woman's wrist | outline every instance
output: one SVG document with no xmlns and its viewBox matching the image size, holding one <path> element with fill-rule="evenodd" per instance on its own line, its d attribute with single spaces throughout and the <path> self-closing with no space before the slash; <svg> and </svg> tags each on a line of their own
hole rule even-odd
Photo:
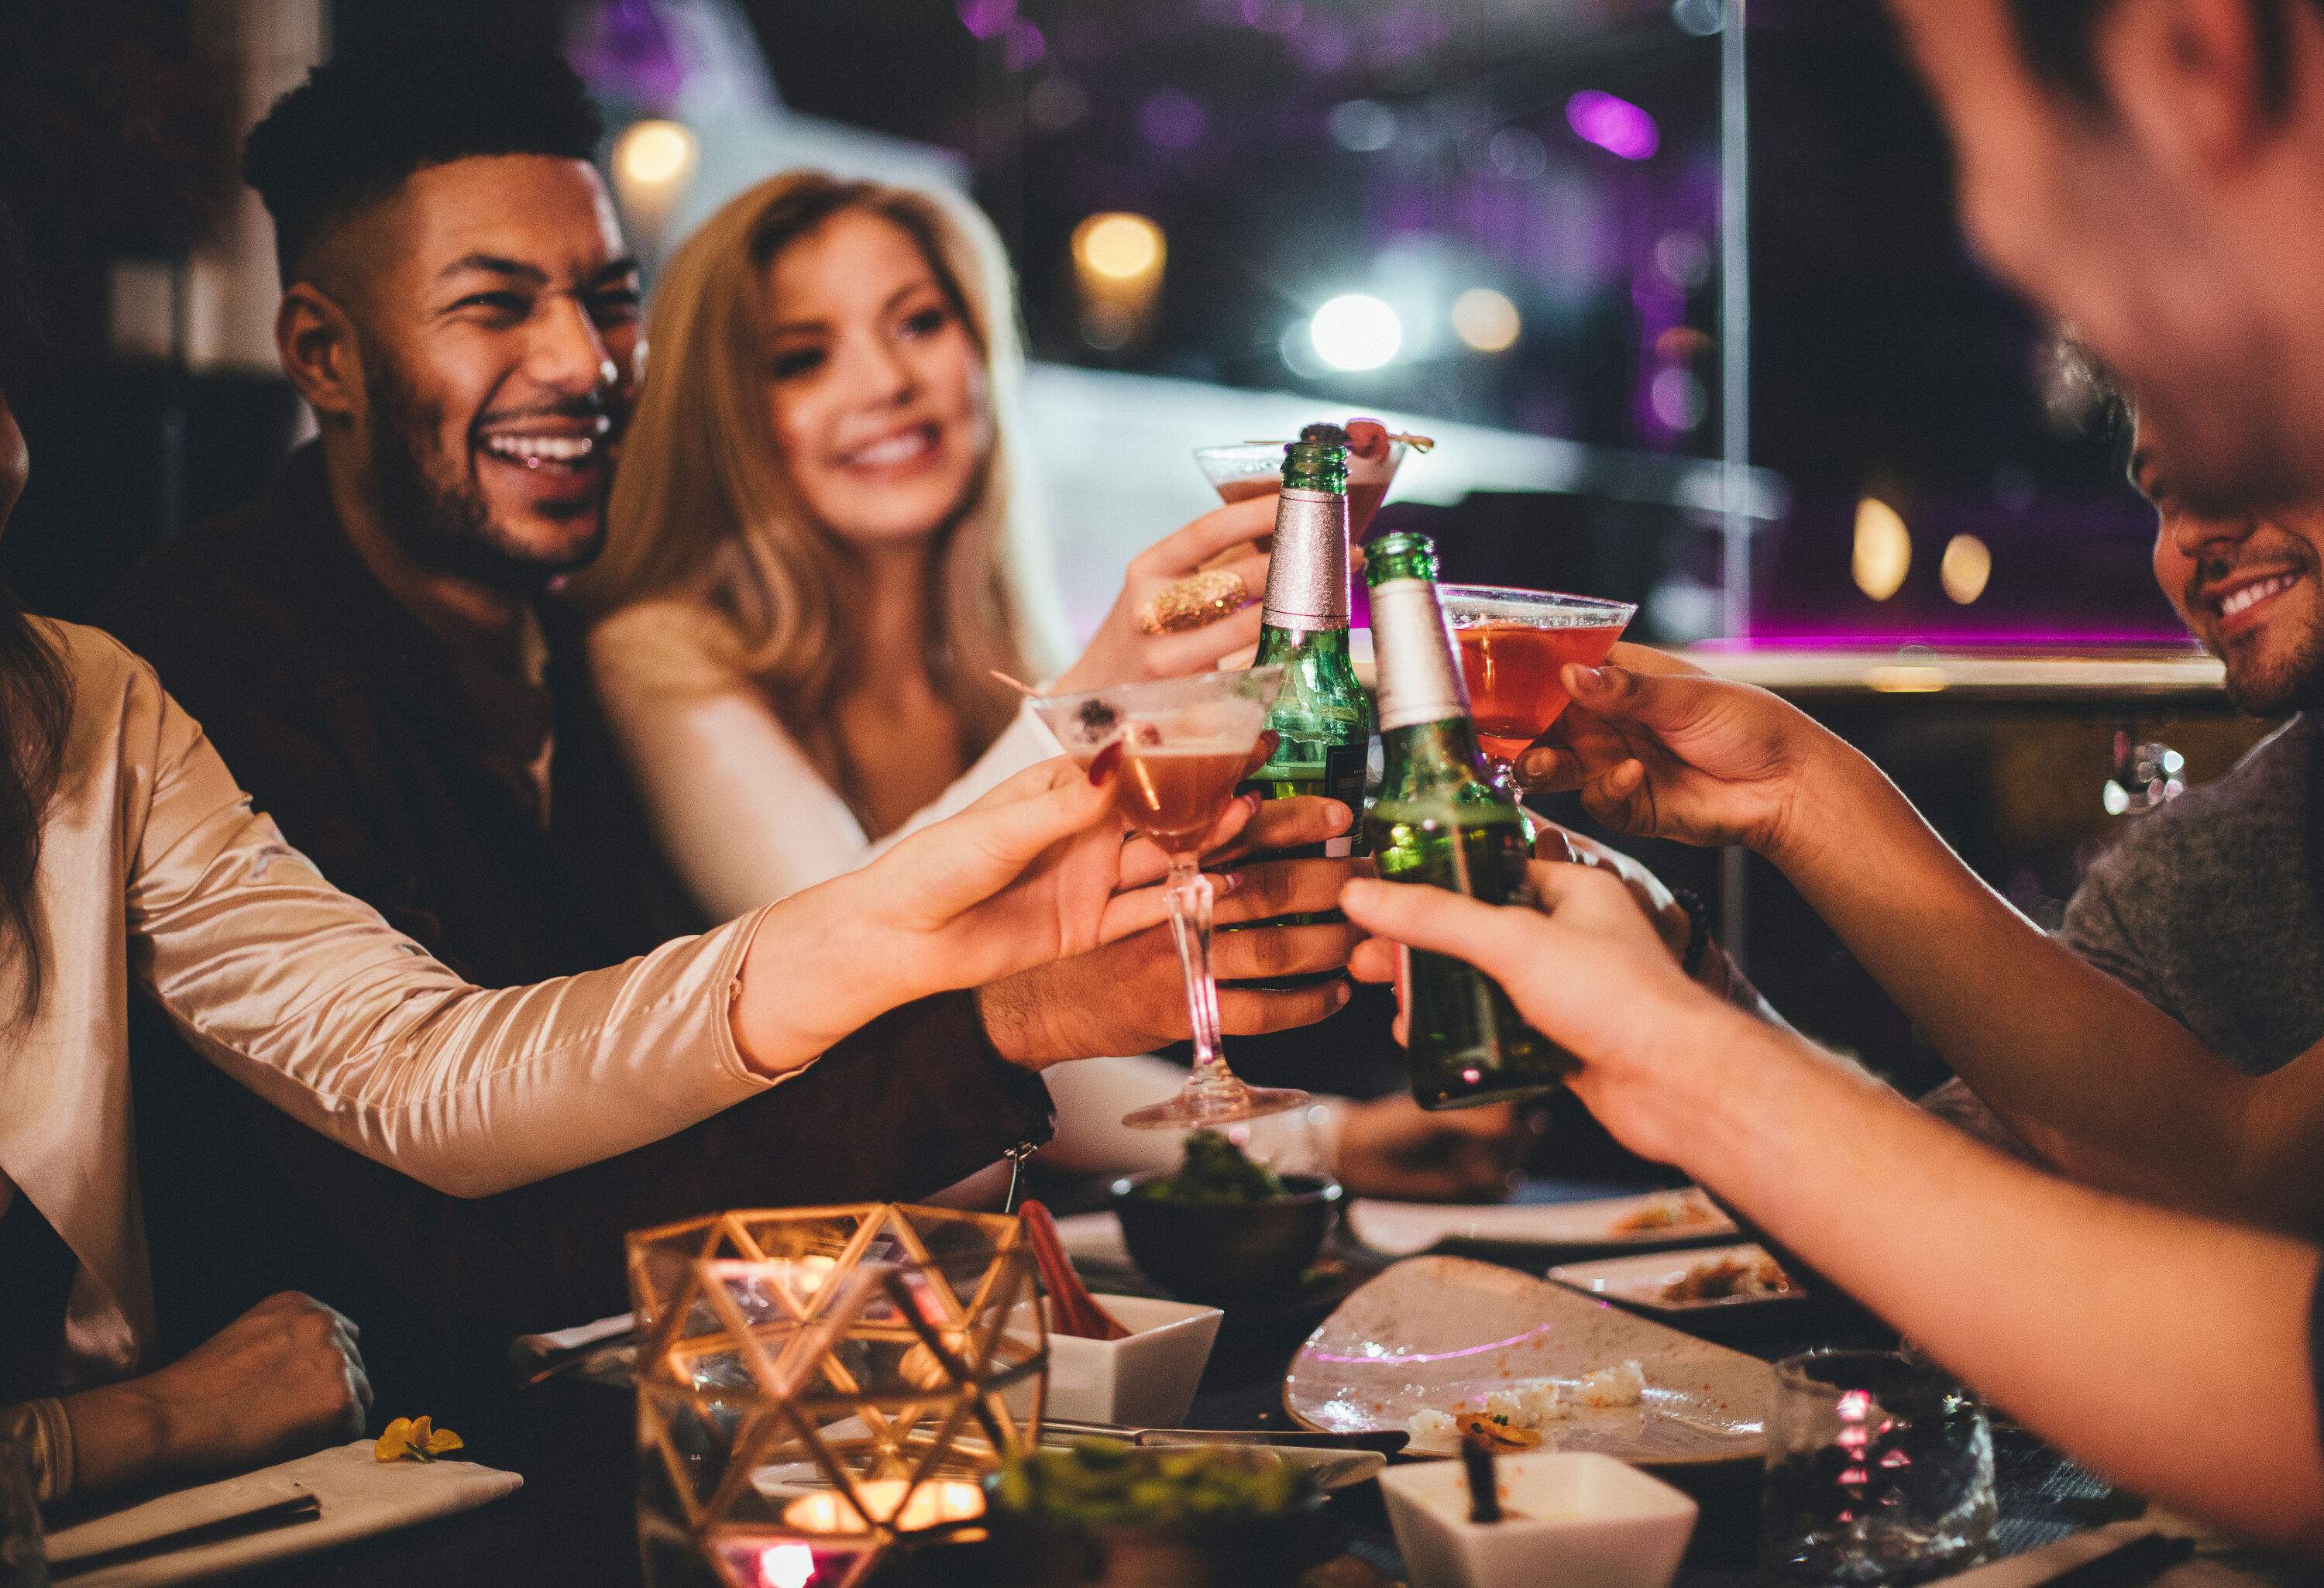
<svg viewBox="0 0 2324 1588">
<path fill-rule="evenodd" d="M 926 976 L 926 955 L 877 909 L 877 863 L 796 894 L 767 909 L 755 930 L 736 977 L 731 1026 L 745 1065 L 763 1078 L 793 1072 L 881 1014 L 944 987 Z"/>
</svg>

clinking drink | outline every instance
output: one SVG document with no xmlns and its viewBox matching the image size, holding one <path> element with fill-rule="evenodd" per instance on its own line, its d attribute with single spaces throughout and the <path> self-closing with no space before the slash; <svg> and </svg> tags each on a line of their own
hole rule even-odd
<svg viewBox="0 0 2324 1588">
<path fill-rule="evenodd" d="M 1623 624 L 1587 628 L 1549 628 L 1513 622 L 1483 622 L 1456 628 L 1462 671 L 1471 701 L 1477 734 L 1485 752 L 1505 762 L 1512 762 L 1560 716 L 1571 700 L 1559 675 L 1569 661 L 1593 668 L 1604 660 L 1623 632 Z"/>
<path fill-rule="evenodd" d="M 1527 827 L 1514 801 L 1486 780 L 1451 632 L 1438 602 L 1434 544 L 1423 534 L 1389 534 L 1371 542 L 1368 556 L 1384 768 L 1379 795 L 1366 822 L 1379 873 L 1384 881 L 1439 886 L 1496 905 L 1526 900 Z M 1404 993 L 1413 1094 L 1425 1109 L 1442 1110 L 1473 1106 L 1554 1091 L 1574 1066 L 1569 1057 L 1526 1024 L 1499 984 L 1464 960 L 1411 951 Z"/>
<path fill-rule="evenodd" d="M 1250 758 L 1249 751 L 1237 747 L 1222 749 L 1197 745 L 1136 748 L 1126 751 L 1116 782 L 1116 807 L 1126 822 L 1169 853 L 1183 853 L 1200 840 L 1222 813 Z"/>
<path fill-rule="evenodd" d="M 1320 794 L 1341 801 L 1353 813 L 1361 813 L 1370 759 L 1372 713 L 1370 698 L 1356 676 L 1349 647 L 1350 552 L 1345 434 L 1333 426 L 1313 426 L 1286 448 L 1257 665 L 1284 665 L 1287 679 L 1268 719 L 1279 739 L 1275 752 L 1246 785 L 1268 799 Z M 1341 856 L 1359 852 L 1360 836 L 1352 832 L 1324 845 L 1321 853 Z"/>
</svg>

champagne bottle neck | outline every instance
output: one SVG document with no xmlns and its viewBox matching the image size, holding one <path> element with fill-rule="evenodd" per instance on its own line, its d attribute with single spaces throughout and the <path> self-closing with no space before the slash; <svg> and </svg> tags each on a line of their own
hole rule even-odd
<svg viewBox="0 0 2324 1588">
<path fill-rule="evenodd" d="M 1371 592 L 1379 726 L 1383 734 L 1411 726 L 1471 717 L 1471 709 L 1452 635 L 1440 607 L 1434 585 L 1424 579 L 1391 579 L 1376 586 Z"/>
<path fill-rule="evenodd" d="M 1294 631 L 1347 628 L 1350 619 L 1349 548 L 1346 497 L 1332 491 L 1286 487 L 1279 498 L 1263 617 L 1266 625 Z"/>
</svg>

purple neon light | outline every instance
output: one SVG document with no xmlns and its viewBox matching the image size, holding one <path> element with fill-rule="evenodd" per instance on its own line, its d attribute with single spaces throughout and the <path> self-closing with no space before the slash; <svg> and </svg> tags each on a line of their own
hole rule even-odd
<svg viewBox="0 0 2324 1588">
<path fill-rule="evenodd" d="M 980 40 L 989 40 L 1001 34 L 1017 20 L 1018 8 L 1017 0 L 958 0 L 957 13 L 963 23 L 971 33 Z"/>
<path fill-rule="evenodd" d="M 1716 638 L 1699 642 L 1700 648 L 1731 651 L 1771 650 L 1934 651 L 1959 652 L 2006 650 L 2117 651 L 2129 649 L 2202 654 L 2200 645 L 2184 636 L 2156 630 L 2081 630 L 2035 628 L 2015 630 L 1929 629 L 1903 632 L 1894 630 L 1852 633 L 1822 631 L 1792 633 L 1763 620 L 1756 623 L 1749 639 Z"/>
<path fill-rule="evenodd" d="M 1583 90 L 1573 95 L 1567 105 L 1567 120 L 1573 132 L 1585 141 L 1629 161 L 1643 161 L 1653 155 L 1659 147 L 1659 128 L 1651 115 L 1638 106 L 1600 90 Z"/>
<path fill-rule="evenodd" d="M 1479 1355 L 1518 1344 L 1527 1340 L 1554 1331 L 1555 1324 L 1545 1324 L 1507 1339 L 1449 1352 L 1369 1356 L 1347 1355 L 1316 1352 L 1308 1353 L 1311 1360 L 1339 1364 L 1393 1363 L 1430 1363 Z"/>
</svg>

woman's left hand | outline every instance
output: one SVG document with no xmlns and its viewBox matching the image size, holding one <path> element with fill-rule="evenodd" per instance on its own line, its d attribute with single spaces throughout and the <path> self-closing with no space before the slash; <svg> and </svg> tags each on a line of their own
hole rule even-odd
<svg viewBox="0 0 2324 1588">
<path fill-rule="evenodd" d="M 1120 594 L 1081 657 L 1056 684 L 1059 693 L 1199 673 L 1213 669 L 1221 659 L 1257 643 L 1269 559 L 1254 543 L 1272 532 L 1277 497 L 1268 494 L 1212 510 L 1149 548 L 1130 562 Z M 1240 608 L 1193 628 L 1156 634 L 1145 631 L 1151 603 L 1177 581 L 1191 577 L 1218 559 L 1216 572 L 1240 582 Z"/>
</svg>

